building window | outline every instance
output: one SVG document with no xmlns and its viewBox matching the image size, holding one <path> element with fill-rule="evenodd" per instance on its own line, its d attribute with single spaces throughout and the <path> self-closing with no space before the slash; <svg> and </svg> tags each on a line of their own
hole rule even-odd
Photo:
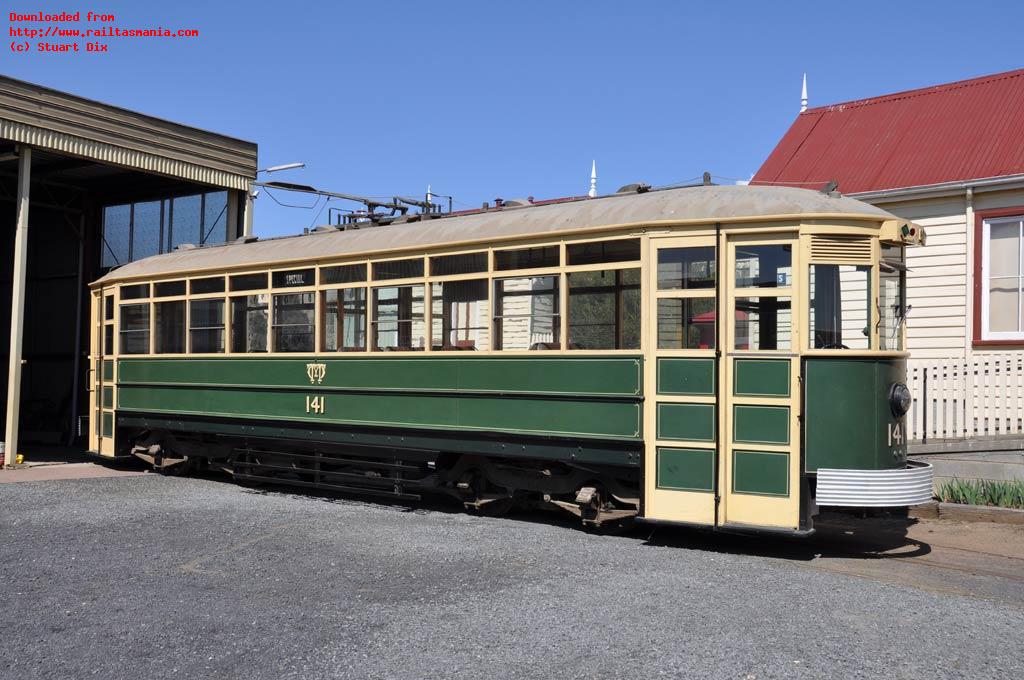
<svg viewBox="0 0 1024 680">
<path fill-rule="evenodd" d="M 324 326 L 323 337 L 324 351 L 364 351 L 366 347 L 366 288 L 350 288 L 338 290 L 323 291 Z"/>
<path fill-rule="evenodd" d="M 315 318 L 315 293 L 309 293 L 281 294 L 273 295 L 273 352 L 314 352 Z"/>
<path fill-rule="evenodd" d="M 547 350 L 560 348 L 559 276 L 538 276 L 495 280 L 495 348 L 505 350 Z"/>
<path fill-rule="evenodd" d="M 568 349 L 638 349 L 640 345 L 641 312 L 640 269 L 625 269 L 578 272 L 568 273 Z"/>
<path fill-rule="evenodd" d="M 489 323 L 490 317 L 487 280 L 480 280 L 438 282 L 431 284 L 432 298 L 432 349 L 437 350 L 490 350 L 489 335 Z"/>
<path fill-rule="evenodd" d="M 231 333 L 231 351 L 238 353 L 254 353 L 267 351 L 268 294 L 262 294 L 254 295 L 240 296 L 231 298 L 231 312 L 232 316 Z"/>
<path fill-rule="evenodd" d="M 1024 215 L 987 218 L 982 223 L 982 256 L 980 282 L 981 298 L 980 330 L 982 340 L 995 340 L 1024 341 L 1024 270 L 1022 252 L 1024 245 Z"/>
<path fill-rule="evenodd" d="M 185 243 L 200 245 L 225 242 L 233 235 L 227 222 L 228 191 L 218 191 L 186 196 L 103 207 L 102 267 L 108 268 L 170 251 Z"/>
<path fill-rule="evenodd" d="M 426 335 L 424 316 L 425 311 L 424 284 L 382 287 L 373 289 L 373 350 L 378 351 L 419 351 L 425 349 Z"/>
<path fill-rule="evenodd" d="M 224 302 L 221 298 L 209 300 L 191 300 L 190 305 L 190 315 L 189 319 L 191 350 L 192 353 L 224 353 L 224 333 L 225 329 Z"/>
</svg>

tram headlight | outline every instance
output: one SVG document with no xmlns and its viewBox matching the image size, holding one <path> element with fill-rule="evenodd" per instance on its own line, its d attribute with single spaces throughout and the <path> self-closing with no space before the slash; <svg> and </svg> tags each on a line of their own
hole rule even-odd
<svg viewBox="0 0 1024 680">
<path fill-rule="evenodd" d="M 907 413 L 911 405 L 912 397 L 910 390 L 905 383 L 895 383 L 891 385 L 889 393 L 889 401 L 891 410 L 894 416 L 901 417 Z"/>
</svg>

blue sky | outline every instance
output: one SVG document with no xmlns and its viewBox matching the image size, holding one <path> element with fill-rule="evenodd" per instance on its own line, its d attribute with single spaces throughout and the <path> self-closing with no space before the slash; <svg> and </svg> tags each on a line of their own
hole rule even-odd
<svg viewBox="0 0 1024 680">
<path fill-rule="evenodd" d="M 664 2 L 388 2 L 131 2 L 79 3 L 71 0 L 45 9 L 113 12 L 121 28 L 162 26 L 200 29 L 200 38 L 187 40 L 115 39 L 108 54 L 7 54 L 2 70 L 5 74 L 259 143 L 261 167 L 302 160 L 308 167 L 273 177 L 366 196 L 422 195 L 429 183 L 437 193 L 455 194 L 456 207 L 475 207 L 496 197 L 551 197 L 586 193 L 591 160 L 597 159 L 601 193 L 638 180 L 658 185 L 690 180 L 707 170 L 722 178 L 747 178 L 755 171 L 798 112 L 801 73 L 808 72 L 811 106 L 853 99 L 1023 67 L 1020 37 L 1024 3 L 881 2 L 831 5 L 818 2 L 698 3 Z M 295 232 L 326 220 L 327 212 L 281 208 L 262 195 L 257 202 L 256 233 L 262 236 Z M 39 2 L 13 3 L 5 11 L 39 11 Z M 284 195 L 291 202 L 310 205 L 313 197 Z"/>
</svg>

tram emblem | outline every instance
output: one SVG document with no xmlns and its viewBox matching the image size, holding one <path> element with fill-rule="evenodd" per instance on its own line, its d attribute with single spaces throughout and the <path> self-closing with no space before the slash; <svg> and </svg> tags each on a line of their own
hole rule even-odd
<svg viewBox="0 0 1024 680">
<path fill-rule="evenodd" d="M 326 365 L 323 363 L 310 363 L 306 365 L 307 375 L 311 384 L 321 384 L 326 376 Z"/>
</svg>

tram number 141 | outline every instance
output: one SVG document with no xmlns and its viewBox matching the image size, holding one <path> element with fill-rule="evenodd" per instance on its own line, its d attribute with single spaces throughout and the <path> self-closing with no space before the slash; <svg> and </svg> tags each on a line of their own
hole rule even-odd
<svg viewBox="0 0 1024 680">
<path fill-rule="evenodd" d="M 306 413 L 323 414 L 326 412 L 326 397 L 322 396 L 307 396 L 305 401 L 306 405 Z"/>
<path fill-rule="evenodd" d="M 902 444 L 904 438 L 900 422 L 888 424 L 888 446 L 893 446 L 894 444 L 898 446 Z"/>
</svg>

